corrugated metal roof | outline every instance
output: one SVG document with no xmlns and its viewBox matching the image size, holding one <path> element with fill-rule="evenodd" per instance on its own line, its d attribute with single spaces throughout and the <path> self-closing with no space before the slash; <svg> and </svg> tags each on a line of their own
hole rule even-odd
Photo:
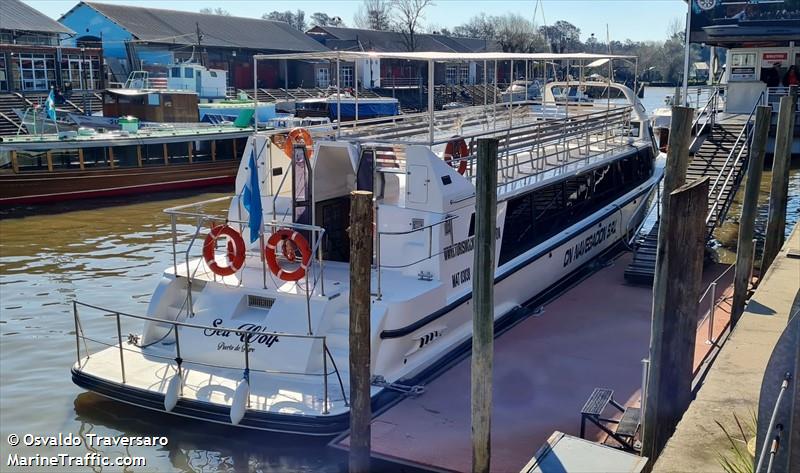
<svg viewBox="0 0 800 473">
<path fill-rule="evenodd" d="M 19 0 L 0 0 L 0 30 L 15 30 L 37 32 L 58 33 L 73 34 L 74 31 L 57 22 L 35 9 L 23 3 Z"/>
<path fill-rule="evenodd" d="M 325 35 L 329 45 L 333 48 L 337 47 L 343 50 L 357 50 L 383 52 L 408 52 L 403 34 L 398 32 L 336 27 L 322 27 L 318 26 L 308 31 L 311 36 L 320 35 Z M 429 34 L 418 34 L 415 38 L 415 47 L 416 51 L 470 53 L 492 51 L 496 50 L 494 43 L 474 38 L 466 38 Z"/>
<path fill-rule="evenodd" d="M 198 25 L 203 36 L 201 44 L 205 46 L 228 47 L 236 47 L 269 51 L 304 52 L 324 51 L 328 49 L 286 23 L 259 19 L 150 8 L 91 2 L 82 2 L 118 24 L 140 40 L 162 43 L 196 44 L 196 29 Z"/>
</svg>

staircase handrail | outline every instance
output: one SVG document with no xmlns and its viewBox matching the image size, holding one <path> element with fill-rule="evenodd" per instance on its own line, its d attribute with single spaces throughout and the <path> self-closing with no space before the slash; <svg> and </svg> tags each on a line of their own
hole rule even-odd
<svg viewBox="0 0 800 473">
<path fill-rule="evenodd" d="M 740 161 L 746 146 L 746 142 L 750 139 L 750 133 L 752 126 L 753 118 L 758 107 L 764 100 L 765 93 L 762 91 L 747 117 L 744 125 L 738 135 L 719 173 L 712 184 L 709 191 L 709 197 L 714 196 L 716 190 L 716 196 L 712 205 L 707 214 L 705 222 L 708 224 L 713 216 L 714 212 L 718 206 L 722 194 L 722 190 L 726 188 L 732 177 L 733 173 Z M 718 190 L 717 186 L 724 173 L 726 174 L 725 179 L 722 185 Z M 736 157 L 729 169 L 728 166 L 736 152 Z M 735 151 L 741 146 L 738 153 Z M 728 199 L 732 198 L 732 192 Z"/>
<path fill-rule="evenodd" d="M 695 137 L 690 148 L 690 149 L 695 145 L 701 134 L 708 124 L 711 123 L 712 129 L 715 122 L 715 118 L 717 111 L 717 100 L 719 96 L 720 88 L 719 86 L 713 88 L 713 91 L 703 107 L 699 112 L 693 121 L 691 128 Z M 697 129 L 701 119 L 706 114 L 708 114 L 708 119 Z"/>
</svg>

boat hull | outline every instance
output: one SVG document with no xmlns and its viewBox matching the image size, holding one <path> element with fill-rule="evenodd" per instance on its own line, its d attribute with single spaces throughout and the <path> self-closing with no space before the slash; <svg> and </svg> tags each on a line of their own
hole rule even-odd
<svg viewBox="0 0 800 473">
<path fill-rule="evenodd" d="M 0 206 L 29 205 L 101 197 L 130 195 L 162 191 L 184 189 L 216 185 L 233 184 L 238 165 L 234 159 L 215 163 L 162 166 L 78 171 L 36 172 L 13 174 L 0 174 Z"/>
<path fill-rule="evenodd" d="M 528 282 L 537 263 L 556 255 L 562 255 L 573 243 L 574 239 L 594 230 L 598 226 L 614 220 L 621 230 L 636 228 L 637 224 L 643 217 L 643 212 L 635 211 L 639 204 L 650 192 L 650 187 L 642 186 L 597 214 L 584 220 L 567 234 L 551 244 L 536 248 L 515 267 L 496 277 L 495 290 L 497 294 L 516 292 Z M 153 410 L 201 420 L 230 425 L 230 405 L 182 397 L 171 411 L 167 412 L 164 406 L 165 392 L 148 390 L 94 375 L 77 364 L 72 369 L 73 382 L 79 386 L 109 398 Z M 329 436 L 340 434 L 349 427 L 349 410 L 329 415 L 286 414 L 248 408 L 238 427 L 300 435 Z M 497 332 L 529 314 L 532 307 L 540 306 L 562 292 L 576 281 L 594 271 L 597 266 L 591 264 L 599 258 L 618 250 L 627 232 L 619 231 L 584 259 L 550 281 L 541 289 L 525 297 L 524 302 L 496 316 L 495 325 Z M 467 336 L 457 342 L 449 345 L 437 356 L 429 359 L 426 365 L 397 381 L 406 385 L 420 384 L 434 377 L 469 352 L 471 338 Z M 441 321 L 451 318 L 461 319 L 470 309 L 471 296 L 469 294 L 441 310 L 420 320 L 423 326 L 437 319 Z M 380 413 L 403 396 L 384 388 L 372 396 L 372 412 Z M 381 333 L 382 338 L 403 339 L 421 327 L 409 327 L 402 333 Z M 110 347 L 109 357 L 116 356 L 116 347 Z M 627 209 L 623 219 L 623 209 Z M 656 182 L 655 176 L 650 182 Z"/>
</svg>

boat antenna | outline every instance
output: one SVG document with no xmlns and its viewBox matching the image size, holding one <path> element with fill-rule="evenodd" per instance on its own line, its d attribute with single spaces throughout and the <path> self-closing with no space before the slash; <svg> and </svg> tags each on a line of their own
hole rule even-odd
<svg viewBox="0 0 800 473">
<path fill-rule="evenodd" d="M 544 10 L 544 5 L 543 0 L 536 0 L 534 11 L 534 23 L 535 25 L 536 13 L 537 11 L 541 11 L 542 23 L 543 28 L 542 29 L 543 35 L 548 48 L 549 53 L 553 55 L 553 49 L 552 44 L 549 39 L 547 31 L 547 23 Z M 554 80 L 557 80 L 557 71 L 555 61 L 550 61 L 553 70 L 553 74 Z M 547 61 L 545 61 L 545 71 L 547 66 Z"/>
</svg>

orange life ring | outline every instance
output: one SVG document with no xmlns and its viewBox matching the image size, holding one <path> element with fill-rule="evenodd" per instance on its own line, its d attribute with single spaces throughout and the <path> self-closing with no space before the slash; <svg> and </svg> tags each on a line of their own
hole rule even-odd
<svg viewBox="0 0 800 473">
<path fill-rule="evenodd" d="M 293 153 L 293 148 L 295 144 L 305 143 L 307 150 L 307 157 L 310 158 L 313 153 L 313 140 L 310 133 L 304 128 L 298 127 L 291 130 L 288 134 L 285 142 L 283 146 L 283 150 L 288 156 L 292 157 Z"/>
<path fill-rule="evenodd" d="M 444 154 L 445 161 L 449 163 L 454 159 L 466 158 L 469 154 L 469 149 L 464 139 L 457 136 L 454 136 L 452 140 L 447 143 Z M 460 160 L 458 164 L 457 171 L 459 174 L 464 175 L 467 168 L 467 162 L 464 160 Z"/>
<path fill-rule="evenodd" d="M 267 264 L 271 272 L 280 279 L 286 281 L 297 281 L 301 279 L 305 276 L 311 257 L 311 250 L 307 241 L 301 234 L 296 231 L 284 228 L 277 231 L 272 234 L 267 241 L 265 251 Z M 279 264 L 277 260 L 276 253 L 277 246 L 282 240 L 284 243 L 284 248 L 289 241 L 296 247 L 301 256 L 301 263 L 299 267 L 293 271 L 285 271 Z M 294 258 L 288 258 L 287 259 L 294 260 Z"/>
<path fill-rule="evenodd" d="M 214 226 L 205 239 L 203 247 L 203 256 L 207 265 L 212 272 L 220 276 L 228 276 L 234 274 L 243 267 L 245 259 L 246 248 L 245 243 L 240 233 L 226 224 Z M 216 248 L 216 242 L 222 236 L 227 236 L 228 240 L 226 256 L 228 260 L 228 266 L 221 266 L 217 263 L 215 258 Z"/>
</svg>

